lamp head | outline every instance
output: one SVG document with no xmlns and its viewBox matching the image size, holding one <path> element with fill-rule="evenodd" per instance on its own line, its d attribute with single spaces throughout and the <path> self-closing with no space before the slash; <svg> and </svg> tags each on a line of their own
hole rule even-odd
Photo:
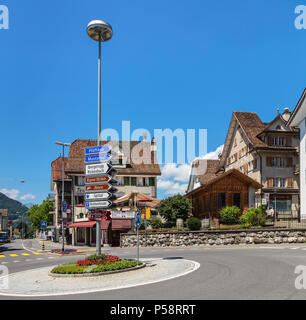
<svg viewBox="0 0 306 320">
<path fill-rule="evenodd" d="M 89 23 L 87 27 L 87 33 L 89 37 L 96 41 L 100 41 L 104 42 L 109 40 L 111 39 L 113 34 L 112 27 L 108 23 L 101 20 L 94 20 L 90 22 Z"/>
</svg>

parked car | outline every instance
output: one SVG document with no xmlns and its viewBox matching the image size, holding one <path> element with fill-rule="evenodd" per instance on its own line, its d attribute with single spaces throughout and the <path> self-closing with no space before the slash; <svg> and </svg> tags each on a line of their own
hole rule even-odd
<svg viewBox="0 0 306 320">
<path fill-rule="evenodd" d="M 6 234 L 0 234 L 0 243 L 9 243 L 10 241 L 10 239 L 8 235 Z"/>
</svg>

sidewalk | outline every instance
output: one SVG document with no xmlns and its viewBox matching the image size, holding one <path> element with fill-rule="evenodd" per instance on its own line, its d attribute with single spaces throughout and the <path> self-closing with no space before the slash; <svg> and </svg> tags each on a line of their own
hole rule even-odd
<svg viewBox="0 0 306 320">
<path fill-rule="evenodd" d="M 37 238 L 36 238 L 32 240 L 36 240 L 39 243 L 40 247 L 41 247 L 44 242 L 45 247 L 45 251 L 50 250 L 58 249 L 60 252 L 63 244 L 60 242 L 53 242 L 49 240 L 44 240 Z M 95 247 L 83 246 L 77 246 L 69 245 L 65 244 L 65 249 L 73 249 L 78 251 L 79 252 L 84 252 L 89 251 L 87 252 L 92 252 L 96 251 Z M 103 250 L 104 248 L 102 247 L 101 249 Z M 109 247 L 106 248 L 109 249 Z"/>
</svg>

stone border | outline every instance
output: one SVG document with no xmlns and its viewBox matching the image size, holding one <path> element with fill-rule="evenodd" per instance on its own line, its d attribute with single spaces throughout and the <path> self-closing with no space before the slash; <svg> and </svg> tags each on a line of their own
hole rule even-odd
<svg viewBox="0 0 306 320">
<path fill-rule="evenodd" d="M 146 267 L 146 263 L 142 263 L 142 265 L 138 265 L 135 267 L 128 268 L 117 270 L 112 271 L 108 271 L 92 273 L 73 274 L 60 274 L 49 272 L 48 275 L 55 278 L 61 278 L 88 277 L 102 276 L 103 275 L 119 273 L 135 270 L 137 270 Z"/>
</svg>

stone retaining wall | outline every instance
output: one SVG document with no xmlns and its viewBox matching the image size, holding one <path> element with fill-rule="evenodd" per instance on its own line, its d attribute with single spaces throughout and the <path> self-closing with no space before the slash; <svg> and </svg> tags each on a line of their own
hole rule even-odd
<svg viewBox="0 0 306 320">
<path fill-rule="evenodd" d="M 270 244 L 291 243 L 306 243 L 306 229 L 241 229 L 237 230 L 209 230 L 205 231 L 163 232 L 147 232 L 147 247 L 174 247 L 178 246 L 180 247 L 206 245 L 224 245 L 247 244 L 259 244 L 266 243 Z M 135 233 L 125 233 L 120 236 L 121 247 L 135 247 L 137 244 L 137 237 Z M 139 237 L 141 246 L 145 246 L 146 242 L 144 233 L 140 233 Z"/>
</svg>

